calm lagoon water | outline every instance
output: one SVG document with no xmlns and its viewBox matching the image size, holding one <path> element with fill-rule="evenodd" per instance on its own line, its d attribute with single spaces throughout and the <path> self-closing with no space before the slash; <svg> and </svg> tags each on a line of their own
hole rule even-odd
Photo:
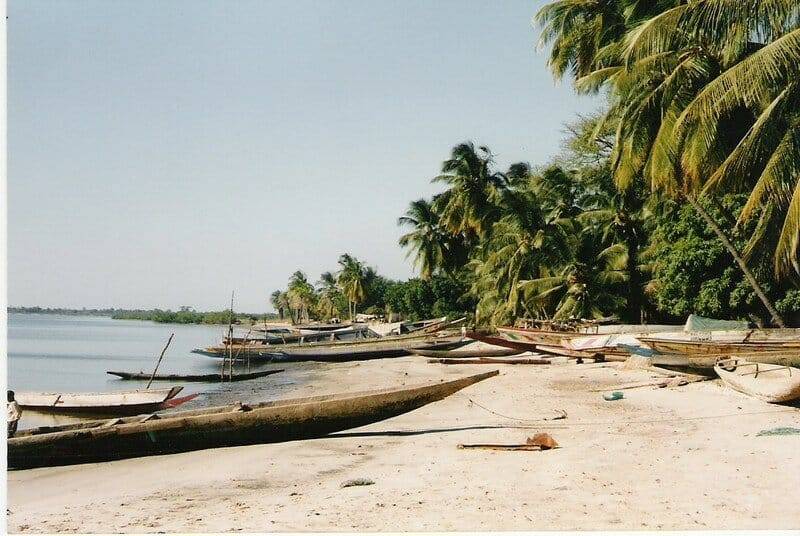
<svg viewBox="0 0 800 536">
<path fill-rule="evenodd" d="M 170 334 L 176 334 L 159 368 L 159 373 L 212 373 L 220 370 L 220 360 L 190 353 L 192 349 L 212 345 L 222 338 L 228 326 L 177 325 L 99 317 L 13 313 L 8 315 L 8 388 L 16 391 L 57 392 L 103 392 L 144 388 L 147 382 L 122 381 L 106 374 L 107 370 L 152 372 L 158 357 Z M 181 394 L 202 393 L 198 398 L 182 406 L 186 408 L 227 402 L 233 399 L 251 400 L 275 398 L 297 382 L 297 374 L 308 367 L 281 367 L 287 369 L 285 373 L 249 381 L 230 384 L 186 383 Z M 25 412 L 19 428 L 55 423 L 54 419 Z M 266 364 L 261 366 L 253 365 L 251 371 L 278 366 Z M 155 382 L 152 387 L 170 387 L 166 382 Z"/>
</svg>

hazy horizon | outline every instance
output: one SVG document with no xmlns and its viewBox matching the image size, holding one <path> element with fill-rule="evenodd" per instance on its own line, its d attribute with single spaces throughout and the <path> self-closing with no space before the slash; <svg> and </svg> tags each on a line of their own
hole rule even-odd
<svg viewBox="0 0 800 536">
<path fill-rule="evenodd" d="M 397 241 L 403 231 L 395 223 L 411 201 L 442 190 L 430 182 L 454 145 L 468 139 L 491 148 L 501 169 L 518 160 L 543 166 L 558 153 L 565 123 L 598 108 L 598 100 L 574 96 L 567 82 L 557 86 L 546 67 L 546 53 L 534 49 L 539 36 L 530 19 L 544 2 L 401 3 L 253 2 L 71 2 L 10 0 L 8 7 L 8 305 L 84 308 L 175 309 L 186 304 L 200 310 L 226 309 L 235 289 L 237 311 L 268 311 L 268 293 L 285 286 L 290 273 L 300 268 L 315 282 L 322 271 L 335 270 L 339 255 L 347 251 L 394 280 L 416 275 Z"/>
</svg>

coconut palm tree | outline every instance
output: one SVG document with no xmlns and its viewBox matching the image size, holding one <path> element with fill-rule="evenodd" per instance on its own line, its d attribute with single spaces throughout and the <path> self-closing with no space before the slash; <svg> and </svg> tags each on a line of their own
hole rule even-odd
<svg viewBox="0 0 800 536">
<path fill-rule="evenodd" d="M 306 276 L 303 272 L 299 270 L 294 272 L 290 278 L 287 294 L 290 306 L 294 313 L 292 318 L 296 322 L 308 322 L 310 319 L 309 312 L 316 300 L 314 288 L 309 282 Z"/>
<path fill-rule="evenodd" d="M 619 309 L 624 303 L 620 290 L 627 278 L 625 271 L 626 257 L 626 247 L 617 243 L 603 248 L 602 236 L 595 228 L 589 227 L 580 232 L 574 242 L 574 257 L 560 268 L 554 269 L 538 278 L 519 282 L 519 290 L 529 307 L 552 312 L 552 318 L 557 320 L 601 318 Z"/>
<path fill-rule="evenodd" d="M 469 241 L 477 237 L 485 237 L 489 232 L 493 223 L 499 219 L 501 212 L 497 204 L 503 190 L 509 186 L 509 180 L 506 175 L 492 169 L 493 156 L 488 148 L 483 146 L 477 148 L 470 142 L 460 144 L 453 148 L 450 158 L 442 164 L 442 173 L 432 181 L 447 184 L 448 190 L 436 197 L 433 206 L 434 211 L 439 214 L 442 227 L 455 236 L 461 234 Z"/>
<path fill-rule="evenodd" d="M 690 203 L 726 247 L 777 324 L 784 324 L 746 263 L 748 255 L 757 250 L 771 231 L 775 236 L 774 260 L 776 274 L 783 277 L 790 268 L 799 273 L 798 246 L 800 239 L 800 116 L 798 101 L 800 70 L 800 6 L 795 0 L 773 0 L 758 2 L 732 2 L 728 0 L 701 0 L 689 2 L 653 2 L 650 10 L 625 9 L 625 31 L 616 37 L 606 31 L 601 45 L 585 53 L 595 58 L 590 69 L 575 70 L 577 89 L 589 92 L 608 86 L 613 104 L 607 117 L 617 125 L 612 165 L 617 185 L 623 190 L 642 178 L 655 190 Z M 759 224 L 744 255 L 735 248 L 727 233 L 704 209 L 699 198 L 737 189 L 753 192 L 739 222 L 758 217 Z M 560 39 L 571 44 L 576 38 L 573 22 L 548 26 L 542 38 L 557 45 Z M 598 2 L 571 2 L 575 10 Z"/>
<path fill-rule="evenodd" d="M 411 231 L 400 237 L 399 244 L 403 247 L 408 249 L 408 256 L 414 255 L 414 264 L 419 268 L 421 279 L 429 280 L 436 272 L 441 271 L 452 275 L 453 270 L 463 265 L 466 261 L 466 248 L 460 235 L 455 235 L 443 229 L 439 215 L 434 209 L 435 202 L 430 202 L 424 199 L 419 199 L 410 203 L 409 207 L 404 216 L 398 218 L 398 225 L 411 227 Z"/>
<path fill-rule="evenodd" d="M 357 310 L 357 305 L 365 300 L 367 291 L 367 283 L 370 273 L 359 260 L 346 253 L 341 255 L 338 262 L 340 266 L 337 281 L 343 293 L 348 300 L 350 319 L 354 320 Z M 374 271 L 371 272 L 374 277 Z"/>
<path fill-rule="evenodd" d="M 317 284 L 319 294 L 318 309 L 322 315 L 326 320 L 335 317 L 339 316 L 339 311 L 337 305 L 341 292 L 335 275 L 329 271 L 321 274 L 320 279 Z"/>
<path fill-rule="evenodd" d="M 283 320 L 285 316 L 285 312 L 289 309 L 288 298 L 286 293 L 277 289 L 276 291 L 272 292 L 270 296 L 270 302 L 273 307 L 278 313 L 281 320 Z"/>
</svg>

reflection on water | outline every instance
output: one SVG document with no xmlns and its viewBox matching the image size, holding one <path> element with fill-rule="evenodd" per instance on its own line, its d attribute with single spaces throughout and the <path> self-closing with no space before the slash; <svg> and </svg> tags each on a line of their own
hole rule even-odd
<svg viewBox="0 0 800 536">
<path fill-rule="evenodd" d="M 159 374 L 206 374 L 219 371 L 221 361 L 191 353 L 192 349 L 218 343 L 228 326 L 181 325 L 159 324 L 151 322 L 120 320 L 103 317 L 11 313 L 8 318 L 8 387 L 14 391 L 57 392 L 106 392 L 145 389 L 147 381 L 124 381 L 109 375 L 105 371 L 151 372 L 170 334 L 175 336 L 159 368 Z M 202 393 L 198 398 L 179 407 L 187 409 L 215 403 L 219 400 L 238 399 L 248 400 L 274 398 L 296 382 L 296 372 L 308 367 L 282 367 L 287 372 L 254 380 L 231 384 L 209 383 L 186 383 L 181 394 Z M 80 421 L 81 417 L 57 416 L 24 410 L 19 429 L 37 426 L 63 424 Z M 252 364 L 253 371 L 276 367 Z M 157 382 L 153 386 L 168 387 L 169 383 Z"/>
</svg>

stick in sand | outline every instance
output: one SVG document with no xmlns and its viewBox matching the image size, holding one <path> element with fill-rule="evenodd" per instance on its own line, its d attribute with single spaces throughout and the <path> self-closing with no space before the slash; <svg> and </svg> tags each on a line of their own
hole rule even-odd
<svg viewBox="0 0 800 536">
<path fill-rule="evenodd" d="M 145 389 L 148 389 L 152 383 L 156 374 L 158 368 L 163 358 L 166 351 L 172 340 L 174 336 L 174 333 L 172 333 L 169 338 L 165 346 L 162 351 L 155 367 L 148 383 Z"/>
</svg>

